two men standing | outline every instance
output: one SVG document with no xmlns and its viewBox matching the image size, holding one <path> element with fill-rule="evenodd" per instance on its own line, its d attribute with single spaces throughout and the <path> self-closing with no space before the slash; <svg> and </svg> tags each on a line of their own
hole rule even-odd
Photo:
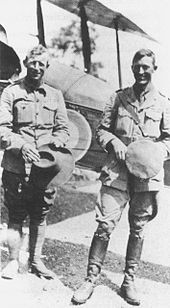
<svg viewBox="0 0 170 308">
<path fill-rule="evenodd" d="M 125 163 L 128 147 L 133 142 L 141 140 L 149 140 L 157 143 L 165 158 L 170 151 L 170 104 L 154 87 L 152 83 L 152 75 L 157 68 L 154 53 L 147 49 L 141 49 L 135 55 L 132 62 L 132 71 L 136 80 L 133 86 L 120 91 L 111 97 L 105 108 L 100 124 L 97 129 L 96 136 L 99 143 L 108 154 L 106 162 L 102 169 L 100 178 L 102 185 L 96 210 L 97 229 L 93 237 L 89 253 L 86 280 L 73 296 L 73 302 L 80 304 L 85 302 L 92 295 L 96 281 L 99 276 L 105 257 L 111 234 L 117 225 L 125 207 L 129 202 L 129 220 L 130 232 L 127 246 L 125 272 L 124 278 L 121 288 L 121 294 L 128 303 L 139 306 L 140 300 L 135 285 L 134 280 L 141 256 L 144 237 L 144 231 L 146 224 L 154 218 L 157 212 L 159 192 L 163 186 L 164 171 L 163 166 L 155 176 L 143 180 L 130 173 Z M 38 148 L 47 143 L 51 143 L 57 148 L 65 146 L 69 137 L 67 114 L 61 92 L 53 89 L 43 83 L 43 76 L 48 64 L 48 58 L 47 51 L 40 45 L 29 52 L 24 62 L 27 70 L 26 77 L 5 89 L 1 97 L 0 112 L 0 136 L 1 148 L 5 150 L 2 165 L 4 169 L 2 178 L 5 194 L 5 200 L 9 213 L 9 228 L 18 233 L 18 240 L 14 243 L 9 241 L 10 261 L 3 273 L 3 277 L 13 278 L 19 269 L 18 256 L 22 231 L 22 224 L 28 214 L 30 218 L 30 242 L 29 258 L 31 271 L 39 275 L 49 279 L 53 278 L 53 274 L 44 265 L 40 259 L 45 234 L 46 222 L 46 216 L 50 207 L 53 203 L 56 192 L 54 188 L 41 190 L 35 187 L 29 187 L 26 182 L 27 176 L 25 166 L 40 161 Z M 139 122 L 135 122 L 128 106 L 138 116 Z"/>
</svg>

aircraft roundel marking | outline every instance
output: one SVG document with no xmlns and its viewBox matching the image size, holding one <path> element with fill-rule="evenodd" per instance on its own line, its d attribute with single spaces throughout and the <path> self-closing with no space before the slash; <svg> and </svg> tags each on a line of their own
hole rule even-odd
<svg viewBox="0 0 170 308">
<path fill-rule="evenodd" d="M 91 129 L 89 124 L 83 115 L 76 111 L 71 109 L 67 109 L 67 112 L 69 121 L 70 137 L 69 141 L 66 148 L 70 148 L 73 154 L 75 161 L 79 160 L 85 155 L 89 148 L 91 143 L 92 138 L 92 134 Z"/>
</svg>

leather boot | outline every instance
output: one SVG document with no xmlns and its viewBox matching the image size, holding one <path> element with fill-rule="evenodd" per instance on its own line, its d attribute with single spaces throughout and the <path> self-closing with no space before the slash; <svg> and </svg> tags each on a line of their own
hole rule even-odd
<svg viewBox="0 0 170 308">
<path fill-rule="evenodd" d="M 2 269 L 1 277 L 8 279 L 13 279 L 17 275 L 19 267 L 19 252 L 21 243 L 22 227 L 20 224 L 16 224 L 12 223 L 9 222 L 7 233 L 7 241 L 9 252 L 9 262 L 3 270 Z"/>
<path fill-rule="evenodd" d="M 39 277 L 43 277 L 47 279 L 53 279 L 55 278 L 55 274 L 49 270 L 48 270 L 44 264 L 41 260 L 41 253 L 45 237 L 46 224 L 46 220 L 41 223 L 35 223 L 30 222 L 29 233 L 29 264 L 31 273 L 35 274 Z"/>
<path fill-rule="evenodd" d="M 128 303 L 132 305 L 140 305 L 140 301 L 138 293 L 135 284 L 134 280 L 136 272 L 138 268 L 139 262 L 141 256 L 143 244 L 143 239 L 139 237 L 133 236 L 135 235 L 130 235 L 129 237 L 126 256 L 126 261 L 125 274 L 123 282 L 121 286 L 121 295 L 127 302 Z"/>
<path fill-rule="evenodd" d="M 109 238 L 103 238 L 96 232 L 94 235 L 91 245 L 89 253 L 88 263 L 87 272 L 87 276 L 84 283 L 75 291 L 72 298 L 72 302 L 78 304 L 82 304 L 86 302 L 90 297 L 94 291 L 95 283 L 97 280 L 99 276 L 101 269 L 106 253 L 109 241 Z"/>
</svg>

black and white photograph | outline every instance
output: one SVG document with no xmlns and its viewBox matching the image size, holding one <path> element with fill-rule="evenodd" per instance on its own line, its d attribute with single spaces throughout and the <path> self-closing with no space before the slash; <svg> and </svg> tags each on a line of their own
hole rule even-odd
<svg viewBox="0 0 170 308">
<path fill-rule="evenodd" d="M 0 199 L 0 305 L 4 308 L 75 308 L 128 308 L 132 307 L 151 308 L 170 308 L 170 58 L 170 39 L 168 33 L 170 27 L 169 8 L 169 0 L 0 0 Z"/>
</svg>

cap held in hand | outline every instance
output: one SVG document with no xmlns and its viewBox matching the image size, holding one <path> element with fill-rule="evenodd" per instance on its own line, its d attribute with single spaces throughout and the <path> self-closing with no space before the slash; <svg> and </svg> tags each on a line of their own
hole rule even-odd
<svg viewBox="0 0 170 308">
<path fill-rule="evenodd" d="M 47 144 L 42 146 L 38 149 L 40 157 L 40 161 L 38 162 L 34 162 L 31 169 L 30 177 L 30 181 L 32 181 L 35 185 L 41 189 L 48 188 L 52 186 L 56 186 L 61 185 L 68 181 L 73 171 L 75 166 L 73 157 L 71 152 L 66 148 L 56 148 L 51 144 Z"/>
<path fill-rule="evenodd" d="M 127 148 L 126 158 L 125 162 L 128 169 L 130 173 L 137 177 L 141 179 L 148 179 L 153 177 L 157 175 L 163 166 L 164 158 L 163 152 L 162 148 L 158 142 L 157 143 L 150 140 L 146 140 L 142 139 L 131 143 Z"/>
</svg>

